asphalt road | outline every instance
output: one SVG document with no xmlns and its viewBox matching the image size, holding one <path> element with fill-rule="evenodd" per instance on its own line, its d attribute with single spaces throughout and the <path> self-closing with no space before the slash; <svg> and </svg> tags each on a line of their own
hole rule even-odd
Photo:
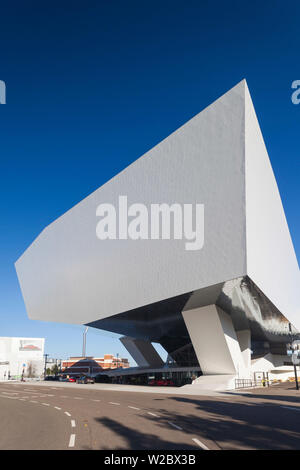
<svg viewBox="0 0 300 470">
<path fill-rule="evenodd" d="M 153 393 L 150 388 L 148 393 L 124 391 L 116 385 L 115 390 L 107 390 L 104 383 L 103 388 L 65 383 L 0 383 L 0 449 L 92 449 L 115 450 L 119 449 L 140 450 L 196 450 L 207 449 L 211 450 L 232 449 L 300 449 L 300 393 L 295 390 L 292 384 L 253 390 L 246 394 L 228 393 L 202 396 L 180 395 Z"/>
</svg>

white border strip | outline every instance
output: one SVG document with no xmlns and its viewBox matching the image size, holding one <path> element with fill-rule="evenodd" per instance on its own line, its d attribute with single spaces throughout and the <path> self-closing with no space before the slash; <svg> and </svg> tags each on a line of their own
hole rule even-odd
<svg viewBox="0 0 300 470">
<path fill-rule="evenodd" d="M 69 443 L 69 447 L 74 447 L 75 445 L 75 440 L 76 436 L 75 434 L 71 434 L 70 437 Z"/>
</svg>

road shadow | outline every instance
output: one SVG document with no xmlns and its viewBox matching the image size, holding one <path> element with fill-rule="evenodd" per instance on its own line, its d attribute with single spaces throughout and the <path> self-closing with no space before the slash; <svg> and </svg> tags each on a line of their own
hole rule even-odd
<svg viewBox="0 0 300 470">
<path fill-rule="evenodd" d="M 270 390 L 270 393 L 253 393 L 255 392 L 239 394 L 227 392 L 224 392 L 223 395 L 228 397 L 229 396 L 235 397 L 239 396 L 243 398 L 244 396 L 248 399 L 257 399 L 274 401 L 278 401 L 296 404 L 300 404 L 300 391 L 298 391 L 294 388 L 290 387 L 291 388 L 285 388 L 284 390 L 290 391 L 294 391 L 299 395 L 287 395 L 281 394 L 279 390 L 274 391 Z M 300 407 L 299 410 L 300 412 Z"/>
<path fill-rule="evenodd" d="M 243 449 L 272 450 L 300 450 L 300 423 L 298 413 L 280 407 L 276 404 L 257 404 L 246 402 L 235 402 L 193 399 L 182 397 L 173 397 L 170 399 L 179 404 L 184 404 L 186 407 L 170 411 L 166 409 L 152 409 L 159 417 L 153 417 L 146 414 L 136 414 L 137 427 L 133 429 L 108 417 L 100 417 L 94 418 L 98 423 L 112 431 L 126 442 L 125 449 L 139 450 L 143 449 L 152 450 L 179 450 L 200 448 L 187 445 L 179 440 L 176 444 L 166 437 L 170 431 L 174 431 L 170 422 L 182 428 L 184 432 L 188 433 L 190 439 L 195 438 L 213 444 L 212 448 L 228 449 L 232 450 Z M 162 433 L 152 434 L 143 431 L 143 420 L 149 420 L 162 429 Z M 160 438 L 159 434 L 163 434 L 164 438 Z"/>
<path fill-rule="evenodd" d="M 272 403 L 233 402 L 227 401 L 203 400 L 180 397 L 172 397 L 171 400 L 183 404 L 187 405 L 185 412 L 182 410 L 181 414 L 174 414 L 171 418 L 182 424 L 182 426 L 199 433 L 216 442 L 222 448 L 234 449 L 239 448 L 247 448 L 267 450 L 282 449 L 300 449 L 300 416 L 297 411 L 288 410 Z M 167 413 L 168 419 L 170 421 L 170 413 Z M 160 412 L 166 414 L 165 409 Z M 188 404 L 193 407 L 192 411 Z"/>
<path fill-rule="evenodd" d="M 194 450 L 199 450 L 199 446 L 191 444 L 189 445 L 184 442 L 178 442 L 174 443 L 173 441 L 164 439 L 156 435 L 142 432 L 136 429 L 133 429 L 113 419 L 106 417 L 99 417 L 94 419 L 95 421 L 107 428 L 123 439 L 125 443 L 123 448 L 118 446 L 118 450 Z M 101 447 L 102 450 L 115 449 L 117 448 L 112 445 L 112 447 Z"/>
</svg>

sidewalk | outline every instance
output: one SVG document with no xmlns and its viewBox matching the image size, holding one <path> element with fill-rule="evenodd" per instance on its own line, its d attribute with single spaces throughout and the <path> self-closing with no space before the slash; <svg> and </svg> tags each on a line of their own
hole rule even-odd
<svg viewBox="0 0 300 470">
<path fill-rule="evenodd" d="M 64 388 L 87 389 L 94 390 L 115 391 L 124 392 L 147 393 L 152 393 L 174 395 L 212 396 L 223 397 L 230 391 L 218 392 L 203 389 L 199 390 L 194 385 L 186 385 L 183 387 L 163 387 L 131 385 L 111 384 L 104 384 L 100 383 L 90 384 L 80 384 L 65 382 L 53 381 L 30 381 L 26 382 L 16 381 L 6 381 L 5 383 L 7 384 L 12 382 L 14 385 L 18 384 L 34 386 L 43 386 L 57 388 Z M 244 391 L 244 392 L 232 390 L 230 394 L 242 394 L 244 395 L 252 392 Z"/>
</svg>

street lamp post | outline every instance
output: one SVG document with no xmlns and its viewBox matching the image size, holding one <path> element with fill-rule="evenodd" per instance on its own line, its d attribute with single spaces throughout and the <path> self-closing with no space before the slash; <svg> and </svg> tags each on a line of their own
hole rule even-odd
<svg viewBox="0 0 300 470">
<path fill-rule="evenodd" d="M 46 377 L 46 371 L 47 363 L 47 359 L 49 355 L 50 354 L 44 354 L 45 359 L 44 368 L 44 380 Z"/>
<path fill-rule="evenodd" d="M 299 390 L 299 387 L 297 374 L 296 363 L 294 361 L 294 357 L 293 357 L 294 373 L 295 375 L 296 389 Z"/>
<path fill-rule="evenodd" d="M 299 387 L 297 373 L 297 369 L 296 367 L 298 363 L 299 365 L 298 350 L 298 346 L 300 342 L 299 340 L 293 341 L 293 337 L 292 332 L 291 323 L 289 323 L 289 331 L 291 339 L 290 349 L 292 352 L 292 360 L 294 368 L 295 382 L 296 386 L 296 390 L 299 390 Z"/>
<path fill-rule="evenodd" d="M 88 329 L 88 327 L 86 327 L 83 333 L 83 342 L 82 357 L 85 358 L 86 356 L 86 337 Z"/>
</svg>

